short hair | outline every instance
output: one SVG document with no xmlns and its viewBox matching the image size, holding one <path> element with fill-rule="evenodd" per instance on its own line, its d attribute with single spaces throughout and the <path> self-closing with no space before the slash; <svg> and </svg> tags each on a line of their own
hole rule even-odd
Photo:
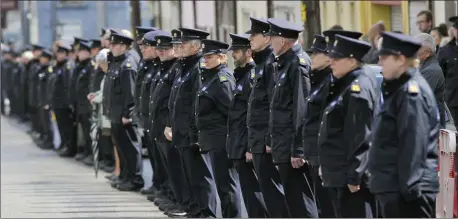
<svg viewBox="0 0 458 219">
<path fill-rule="evenodd" d="M 444 37 L 447 37 L 448 35 L 448 28 L 446 24 L 444 23 L 442 23 L 438 26 L 431 29 L 434 30 L 438 32 L 438 34 L 442 37 L 440 38 Z"/>
<path fill-rule="evenodd" d="M 96 55 L 95 60 L 97 64 L 99 64 L 103 63 L 104 64 L 108 62 L 108 57 L 109 49 L 103 49 Z"/>
<path fill-rule="evenodd" d="M 344 30 L 342 26 L 337 24 L 335 25 L 334 25 L 329 29 L 332 30 Z"/>
<path fill-rule="evenodd" d="M 422 47 L 423 46 L 431 50 L 432 53 L 435 53 L 436 51 L 436 47 L 434 38 L 429 34 L 425 33 L 421 33 L 417 35 L 414 38 L 422 43 Z"/>
<path fill-rule="evenodd" d="M 425 15 L 426 19 L 427 22 L 428 20 L 428 22 L 433 20 L 433 15 L 431 11 L 427 10 L 422 10 L 424 11 L 420 11 L 417 15 L 417 17 L 422 16 L 420 15 Z"/>
</svg>

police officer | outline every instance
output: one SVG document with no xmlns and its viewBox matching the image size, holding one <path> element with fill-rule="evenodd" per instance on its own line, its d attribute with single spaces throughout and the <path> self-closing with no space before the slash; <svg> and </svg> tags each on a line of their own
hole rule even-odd
<svg viewBox="0 0 458 219">
<path fill-rule="evenodd" d="M 252 159 L 269 216 L 270 217 L 276 217 L 280 218 L 289 216 L 279 174 L 272 161 L 271 151 L 268 134 L 268 127 L 269 107 L 273 81 L 271 69 L 274 58 L 273 50 L 270 45 L 270 36 L 264 35 L 270 31 L 270 24 L 265 20 L 250 17 L 251 23 L 251 29 L 247 32 L 252 35 L 249 37 L 251 49 L 253 52 L 253 58 L 256 65 L 255 70 L 255 74 L 250 74 L 250 78 L 252 85 L 252 90 L 248 102 L 247 117 L 248 139 L 248 157 L 252 156 Z"/>
<path fill-rule="evenodd" d="M 165 209 L 167 215 L 170 215 L 174 217 L 181 217 L 186 216 L 187 205 L 189 201 L 185 198 L 189 191 L 186 191 L 187 188 L 183 186 L 184 175 L 179 157 L 178 151 L 165 136 L 164 132 L 169 116 L 168 102 L 169 102 L 170 93 L 179 63 L 176 62 L 173 49 L 171 33 L 162 33 L 155 37 L 157 44 L 157 54 L 161 61 L 158 69 L 159 79 L 151 95 L 150 115 L 152 138 L 154 140 L 159 152 L 161 153 L 164 162 L 163 164 L 166 168 L 167 178 L 170 186 L 169 203 L 170 204 L 164 203 L 158 207 Z"/>
<path fill-rule="evenodd" d="M 87 98 L 87 96 L 90 92 L 89 85 L 90 87 L 90 78 L 94 69 L 94 63 L 91 58 L 91 54 L 90 52 L 91 48 L 89 42 L 79 42 L 78 57 L 79 62 L 75 69 L 75 74 L 77 74 L 75 86 L 75 94 L 76 104 L 77 120 L 81 125 L 84 138 L 83 148 L 78 148 L 78 155 L 74 158 L 79 161 L 83 161 L 87 165 L 93 165 L 92 146 L 92 141 L 90 137 L 90 132 L 91 125 L 90 121 L 92 109 L 90 102 Z"/>
<path fill-rule="evenodd" d="M 93 61 L 95 61 L 95 57 L 100 51 L 102 49 L 101 42 L 99 39 L 91 39 L 90 42 L 90 49 L 91 47 L 90 51 L 91 55 Z"/>
<path fill-rule="evenodd" d="M 328 51 L 332 50 L 334 42 L 335 36 L 337 34 L 357 39 L 362 35 L 360 32 L 347 31 L 343 30 L 328 30 L 323 32 L 323 35 L 316 35 L 312 46 L 306 51 L 311 54 L 312 62 L 310 75 L 311 91 L 306 103 L 307 108 L 304 121 L 304 125 L 302 134 L 304 150 L 303 152 L 307 163 L 310 169 L 311 173 L 317 205 L 320 217 L 335 217 L 328 191 L 322 186 L 322 182 L 319 176 L 319 170 L 318 147 L 317 143 L 318 137 L 317 135 L 320 127 L 321 117 L 324 111 L 326 94 L 325 88 L 329 86 L 332 70 L 330 66 L 330 59 L 328 56 Z"/>
<path fill-rule="evenodd" d="M 251 91 L 251 85 L 250 80 L 251 74 L 255 74 L 255 64 L 252 55 L 252 51 L 250 47 L 249 34 L 229 34 L 232 40 L 231 47 L 228 49 L 232 51 L 232 55 L 236 67 L 233 74 L 236 81 L 232 100 L 229 106 L 228 121 L 228 136 L 226 140 L 226 146 L 228 154 L 228 158 L 232 159 L 239 176 L 241 190 L 248 216 L 251 218 L 263 218 L 268 215 L 262 194 L 260 190 L 252 161 L 252 157 L 248 150 L 247 130 L 246 123 L 247 104 Z"/>
<path fill-rule="evenodd" d="M 53 56 L 52 51 L 45 49 L 40 57 L 40 68 L 38 71 L 38 81 L 36 89 L 37 95 L 37 104 L 39 112 L 40 126 L 40 133 L 41 135 L 39 140 L 37 143 L 40 148 L 45 149 L 50 149 L 54 148 L 52 139 L 53 141 L 51 126 L 51 121 L 49 105 L 48 98 L 48 82 L 53 72 L 52 66 L 50 62 Z"/>
<path fill-rule="evenodd" d="M 307 167 L 302 165 L 306 164 L 303 155 L 296 148 L 301 149 L 301 131 L 302 122 L 305 112 L 305 99 L 310 91 L 310 82 L 308 73 L 310 69 L 310 59 L 297 42 L 299 34 L 302 30 L 302 26 L 294 24 L 282 19 L 270 18 L 268 21 L 270 25 L 270 30 L 268 34 L 271 38 L 271 43 L 276 57 L 272 74 L 274 78 L 275 85 L 273 91 L 269 112 L 269 129 L 272 151 L 271 151 L 274 164 L 276 164 L 279 171 L 284 189 L 287 204 L 289 211 L 291 217 L 318 217 L 315 201 L 312 192 L 310 174 Z"/>
<path fill-rule="evenodd" d="M 439 112 L 434 95 L 429 85 L 416 68 L 414 58 L 422 44 L 408 36 L 394 33 L 382 32 L 383 41 L 379 52 L 381 65 L 383 69 L 382 95 L 380 95 L 380 107 L 377 111 L 374 122 L 372 138 L 372 144 L 369 157 L 369 171 L 371 175 L 370 189 L 375 195 L 381 207 L 382 216 L 386 218 L 398 217 L 435 218 L 436 197 L 439 187 L 437 172 L 437 142 L 439 135 Z"/>
<path fill-rule="evenodd" d="M 27 74 L 29 75 L 28 80 L 28 106 L 30 114 L 32 124 L 32 128 L 29 132 L 35 141 L 38 140 L 40 127 L 39 126 L 39 108 L 37 105 L 37 92 L 36 94 L 38 79 L 38 71 L 40 67 L 40 62 L 39 60 L 41 55 L 44 48 L 39 45 L 32 45 L 32 52 L 34 57 L 29 63 L 27 67 Z"/>
<path fill-rule="evenodd" d="M 209 202 L 209 198 L 206 192 L 202 190 L 201 181 L 208 180 L 212 180 L 198 149 L 197 130 L 195 126 L 194 115 L 194 103 L 198 88 L 200 87 L 200 73 L 205 64 L 201 60 L 201 40 L 206 39 L 209 33 L 198 29 L 180 28 L 181 34 L 180 46 L 183 58 L 180 63 L 180 72 L 174 84 L 171 92 L 174 98 L 169 101 L 170 126 L 164 130 L 164 134 L 172 141 L 173 146 L 178 148 L 184 171 L 186 175 L 186 182 L 191 193 L 188 209 L 188 215 L 191 217 L 208 216 L 212 213 L 210 209 L 214 209 L 216 202 Z M 173 32 L 173 37 L 176 38 L 177 34 Z"/>
<path fill-rule="evenodd" d="M 135 78 L 137 70 L 136 63 L 132 61 L 132 57 L 128 56 L 127 53 L 133 40 L 129 35 L 122 33 L 111 33 L 111 40 L 112 48 L 107 78 L 110 80 L 105 80 L 104 87 L 104 95 L 103 104 L 104 114 L 110 118 L 112 135 L 114 138 L 118 153 L 121 160 L 121 172 L 119 176 L 119 180 L 113 181 L 112 186 L 121 191 L 128 191 L 139 190 L 143 187 L 144 183 L 142 176 L 142 168 L 140 148 L 137 142 L 139 141 L 136 128 L 137 120 L 134 110 L 135 105 L 133 97 L 133 88 L 135 85 Z"/>
<path fill-rule="evenodd" d="M 143 128 L 143 135 L 144 144 L 147 150 L 149 159 L 153 170 L 152 186 L 142 190 L 142 194 L 148 195 L 147 200 L 154 201 L 156 192 L 165 186 L 166 178 L 165 168 L 164 166 L 159 153 L 157 147 L 151 138 L 150 126 L 151 122 L 149 118 L 150 108 L 150 99 L 152 86 L 155 86 L 158 79 L 158 67 L 160 60 L 157 55 L 156 48 L 157 44 L 155 37 L 163 31 L 158 30 L 152 30 L 143 35 L 142 45 L 141 48 L 143 59 L 140 65 L 139 72 L 137 76 L 137 91 L 135 95 L 138 99 L 138 109 L 140 117 L 142 120 L 141 125 Z"/>
<path fill-rule="evenodd" d="M 367 177 L 365 173 L 367 168 L 367 153 L 369 149 L 372 119 L 376 104 L 376 100 L 378 93 L 375 84 L 376 79 L 374 74 L 367 74 L 361 67 L 362 58 L 370 49 L 370 44 L 348 37 L 337 35 L 335 37 L 334 46 L 328 55 L 331 59 L 332 77 L 330 83 L 326 85 L 325 111 L 322 117 L 321 125 L 318 137 L 319 156 L 322 173 L 323 186 L 328 188 L 333 204 L 336 217 L 371 217 L 374 203 L 373 197 L 367 188 Z"/>
<path fill-rule="evenodd" d="M 135 48 L 140 55 L 141 59 L 143 59 L 142 52 L 141 53 L 142 47 L 142 39 L 145 34 L 151 31 L 155 31 L 160 29 L 153 27 L 146 27 L 138 26 L 134 29 L 136 29 L 135 38 L 135 44 L 136 48 Z"/>
<path fill-rule="evenodd" d="M 449 17 L 449 21 L 452 22 L 452 40 L 439 50 L 437 58 L 444 74 L 445 78 L 446 85 L 445 92 L 445 99 L 446 103 L 455 122 L 455 126 L 458 127 L 458 16 Z"/>
<path fill-rule="evenodd" d="M 10 101 L 13 101 L 10 90 L 11 90 L 11 87 L 15 87 L 11 84 L 11 79 L 12 77 L 15 64 L 14 59 L 13 53 L 14 53 L 10 48 L 6 48 L 2 51 L 1 80 L 1 111 L 4 116 L 5 114 L 5 109 L 4 102 L 7 97 Z"/>
<path fill-rule="evenodd" d="M 70 61 L 69 52 L 71 49 L 70 45 L 60 44 L 62 45 L 58 45 L 56 55 L 56 63 L 53 69 L 53 85 L 50 91 L 51 95 L 51 107 L 55 115 L 58 128 L 61 140 L 61 144 L 58 151 L 58 155 L 65 157 L 70 157 L 75 155 L 76 149 L 70 143 L 72 132 L 73 121 L 71 119 L 71 110 L 69 107 L 70 103 L 68 97 L 70 82 L 71 72 L 73 71 L 74 67 L 73 63 Z"/>
</svg>

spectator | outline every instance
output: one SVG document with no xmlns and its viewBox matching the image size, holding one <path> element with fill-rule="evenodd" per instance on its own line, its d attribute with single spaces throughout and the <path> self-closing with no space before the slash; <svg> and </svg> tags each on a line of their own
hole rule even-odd
<svg viewBox="0 0 458 219">
<path fill-rule="evenodd" d="M 334 25 L 329 29 L 332 30 L 344 30 L 342 26 L 337 24 L 335 25 Z"/>
<path fill-rule="evenodd" d="M 441 128 L 445 128 L 445 109 L 444 104 L 445 80 L 443 72 L 440 66 L 436 56 L 436 45 L 434 39 L 431 35 L 425 33 L 421 33 L 414 37 L 422 43 L 422 47 L 417 51 L 417 56 L 420 61 L 420 72 L 428 83 L 434 93 L 435 98 L 438 105 L 440 116 L 440 122 Z"/>
<path fill-rule="evenodd" d="M 368 35 L 369 42 L 371 43 L 372 47 L 370 51 L 364 56 L 363 61 L 368 64 L 377 64 L 378 62 L 378 42 L 381 36 L 381 32 L 385 31 L 385 26 L 383 22 L 379 21 L 371 27 L 367 35 Z"/>
<path fill-rule="evenodd" d="M 446 24 L 441 24 L 438 26 L 433 28 L 430 33 L 433 38 L 434 38 L 436 47 L 436 54 L 443 40 L 444 41 L 450 42 L 449 41 L 447 26 Z"/>
<path fill-rule="evenodd" d="M 417 14 L 417 19 L 416 24 L 420 31 L 420 32 L 429 34 L 432 29 L 433 25 L 433 16 L 431 11 L 427 10 L 423 10 Z"/>
</svg>

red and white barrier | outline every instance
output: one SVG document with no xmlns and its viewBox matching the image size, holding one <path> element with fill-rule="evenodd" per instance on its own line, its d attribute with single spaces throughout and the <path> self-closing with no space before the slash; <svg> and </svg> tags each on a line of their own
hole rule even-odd
<svg viewBox="0 0 458 219">
<path fill-rule="evenodd" d="M 439 173 L 440 191 L 438 194 L 436 204 L 436 214 L 437 218 L 453 218 L 454 214 L 458 213 L 456 208 L 458 201 L 456 198 L 455 180 L 456 150 L 456 145 L 457 133 L 453 131 L 443 129 L 440 134 L 439 141 Z"/>
</svg>

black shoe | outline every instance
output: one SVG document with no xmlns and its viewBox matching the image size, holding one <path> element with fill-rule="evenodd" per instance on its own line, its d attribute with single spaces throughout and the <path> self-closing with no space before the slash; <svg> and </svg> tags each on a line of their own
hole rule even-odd
<svg viewBox="0 0 458 219">
<path fill-rule="evenodd" d="M 140 191 L 142 195 L 154 195 L 156 193 L 157 189 L 153 186 L 152 186 L 148 188 L 142 188 Z"/>
<path fill-rule="evenodd" d="M 85 153 L 77 153 L 75 157 L 75 158 L 77 161 L 81 161 L 85 159 L 87 157 L 83 154 Z"/>
<path fill-rule="evenodd" d="M 120 191 L 138 191 L 144 186 L 142 185 L 137 185 L 130 182 L 126 182 L 118 184 L 117 189 Z"/>
<path fill-rule="evenodd" d="M 66 146 L 65 145 L 62 149 L 57 152 L 59 156 L 64 157 L 74 157 L 76 153 L 70 149 Z"/>
<path fill-rule="evenodd" d="M 147 200 L 151 202 L 154 202 L 155 198 L 156 200 L 156 195 L 147 195 Z"/>
<path fill-rule="evenodd" d="M 88 166 L 93 166 L 94 164 L 94 159 L 93 155 L 89 155 L 83 160 L 81 161 Z"/>
<path fill-rule="evenodd" d="M 185 211 L 181 209 L 177 208 L 173 209 L 172 209 L 165 212 L 163 213 L 166 215 L 173 218 L 184 218 L 188 216 L 188 213 Z"/>
<path fill-rule="evenodd" d="M 113 166 L 105 166 L 103 169 L 104 171 L 108 173 L 112 173 L 114 171 L 115 167 Z"/>
<path fill-rule="evenodd" d="M 98 164 L 98 168 L 101 170 L 103 170 L 106 165 L 105 166 L 105 161 L 101 160 L 100 160 Z"/>
<path fill-rule="evenodd" d="M 120 177 L 116 176 L 114 177 L 113 177 L 110 183 L 111 187 L 113 188 L 117 188 L 120 183 L 121 185 L 122 181 L 118 178 Z"/>
<path fill-rule="evenodd" d="M 106 175 L 105 178 L 111 181 L 113 181 L 114 178 L 117 177 L 114 173 L 110 175 Z"/>
<path fill-rule="evenodd" d="M 166 212 L 171 210 L 176 209 L 178 208 L 176 204 L 172 202 L 167 202 L 163 203 L 164 204 L 158 206 L 159 210 Z"/>
<path fill-rule="evenodd" d="M 53 149 L 54 147 L 53 143 L 49 142 L 44 142 L 38 145 L 41 149 L 50 150 L 48 149 Z"/>
<path fill-rule="evenodd" d="M 166 198 L 163 198 L 155 196 L 157 197 L 154 199 L 154 204 L 157 206 L 159 206 L 165 203 L 169 202 L 171 201 Z"/>
</svg>

